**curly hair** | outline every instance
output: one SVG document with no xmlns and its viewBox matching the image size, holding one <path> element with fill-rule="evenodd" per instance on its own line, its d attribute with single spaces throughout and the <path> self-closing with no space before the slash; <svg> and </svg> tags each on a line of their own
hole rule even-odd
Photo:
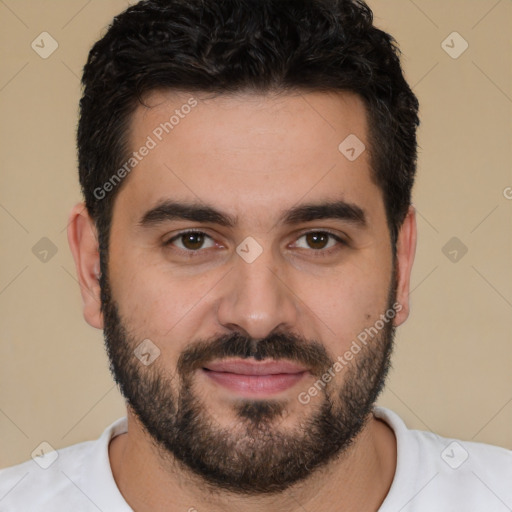
<svg viewBox="0 0 512 512">
<path fill-rule="evenodd" d="M 369 129 L 368 138 L 372 180 L 381 188 L 394 251 L 398 232 L 411 202 L 411 191 L 416 170 L 417 149 L 418 101 L 405 80 L 400 63 L 400 52 L 394 38 L 373 25 L 373 13 L 362 0 L 147 0 L 136 4 L 114 18 L 107 32 L 91 49 L 82 77 L 83 91 L 77 135 L 79 178 L 87 209 L 98 229 L 100 252 L 107 251 L 113 204 L 122 184 L 103 198 L 93 192 L 103 185 L 122 164 L 129 153 L 128 132 L 131 116 L 146 94 L 156 89 L 223 94 L 243 92 L 268 93 L 274 91 L 282 92 L 349 91 L 359 95 L 365 104 Z"/>
</svg>

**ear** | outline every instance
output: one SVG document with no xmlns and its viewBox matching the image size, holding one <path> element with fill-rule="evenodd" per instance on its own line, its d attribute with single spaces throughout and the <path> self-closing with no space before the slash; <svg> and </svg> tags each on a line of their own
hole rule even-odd
<svg viewBox="0 0 512 512">
<path fill-rule="evenodd" d="M 410 307 L 409 300 L 411 272 L 416 249 L 417 232 L 416 221 L 416 216 L 414 207 L 410 206 L 405 219 L 400 229 L 397 241 L 397 292 L 396 301 L 403 307 L 397 313 L 394 320 L 394 325 L 398 326 L 405 322 L 409 315 Z"/>
<path fill-rule="evenodd" d="M 99 284 L 100 268 L 99 248 L 96 228 L 90 216 L 84 203 L 79 203 L 73 207 L 70 213 L 67 232 L 68 241 L 74 260 L 82 297 L 84 318 L 90 325 L 99 329 L 103 329 L 103 318 L 101 312 L 100 288 Z"/>
</svg>

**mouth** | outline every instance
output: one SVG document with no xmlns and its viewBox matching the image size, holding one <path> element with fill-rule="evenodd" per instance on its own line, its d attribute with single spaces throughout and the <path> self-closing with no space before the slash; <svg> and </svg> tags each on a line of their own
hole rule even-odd
<svg viewBox="0 0 512 512">
<path fill-rule="evenodd" d="M 207 364 L 202 370 L 206 377 L 222 387 L 244 396 L 267 396 L 282 392 L 292 387 L 305 377 L 309 372 L 307 368 L 285 360 L 271 360 L 261 361 L 236 359 L 218 361 Z"/>
</svg>

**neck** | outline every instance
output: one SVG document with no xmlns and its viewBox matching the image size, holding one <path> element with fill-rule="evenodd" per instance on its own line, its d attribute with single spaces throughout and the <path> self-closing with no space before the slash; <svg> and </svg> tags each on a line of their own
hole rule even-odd
<svg viewBox="0 0 512 512">
<path fill-rule="evenodd" d="M 293 512 L 308 510 L 321 510 L 327 512 L 356 510 L 363 512 L 377 511 L 388 493 L 396 469 L 396 439 L 390 427 L 382 421 L 370 416 L 364 428 L 343 455 L 312 474 L 305 480 L 278 494 L 250 496 L 231 493 L 223 490 L 213 491 L 198 477 L 175 463 L 171 468 L 163 463 L 157 448 L 151 441 L 133 414 L 128 409 L 128 432 L 113 439 L 109 446 L 109 457 L 114 478 L 122 495 L 135 512 L 176 512 L 186 510 L 190 512 L 233 512 L 242 510 L 246 512 L 280 512 L 284 509 Z"/>
</svg>

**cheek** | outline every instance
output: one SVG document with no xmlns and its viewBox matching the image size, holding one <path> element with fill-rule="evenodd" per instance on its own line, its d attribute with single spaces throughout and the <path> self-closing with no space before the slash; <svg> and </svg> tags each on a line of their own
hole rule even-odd
<svg viewBox="0 0 512 512">
<path fill-rule="evenodd" d="M 315 282 L 307 295 L 305 290 L 301 296 L 308 297 L 305 302 L 314 314 L 315 321 L 321 330 L 321 335 L 326 347 L 333 357 L 343 354 L 351 344 L 364 329 L 372 326 L 382 313 L 386 311 L 387 306 L 390 276 L 380 270 L 375 270 L 364 272 L 354 266 L 350 268 L 346 268 L 336 276 L 331 276 L 327 281 Z"/>
<path fill-rule="evenodd" d="M 112 265 L 111 279 L 112 293 L 119 305 L 120 313 L 132 331 L 139 337 L 146 337 L 159 342 L 159 346 L 169 345 L 169 340 L 180 338 L 188 328 L 188 337 L 193 333 L 193 325 L 197 325 L 197 315 L 204 315 L 204 309 L 207 302 L 207 291 L 213 288 L 216 280 L 214 275 L 210 273 L 195 276 L 194 278 L 177 276 L 177 272 L 162 264 L 147 264 L 147 258 L 134 258 L 130 260 L 126 259 L 121 264 Z"/>
</svg>

